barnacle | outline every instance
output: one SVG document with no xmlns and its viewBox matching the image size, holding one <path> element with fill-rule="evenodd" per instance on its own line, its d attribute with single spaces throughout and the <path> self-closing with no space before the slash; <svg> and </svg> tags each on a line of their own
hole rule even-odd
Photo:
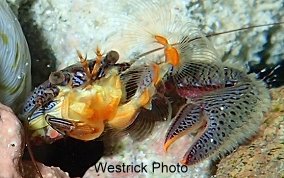
<svg viewBox="0 0 284 178">
<path fill-rule="evenodd" d="M 19 109 L 15 106 L 19 106 L 24 100 L 31 88 L 30 58 L 29 50 L 24 36 L 20 25 L 15 16 L 5 1 L 1 1 L 0 4 L 0 57 L 1 61 L 0 66 L 0 101 L 5 104 L 12 107 L 14 109 Z"/>
</svg>

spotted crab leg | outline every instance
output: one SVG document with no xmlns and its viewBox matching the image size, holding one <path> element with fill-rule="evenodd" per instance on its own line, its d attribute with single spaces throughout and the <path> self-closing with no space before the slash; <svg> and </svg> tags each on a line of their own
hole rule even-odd
<svg viewBox="0 0 284 178">
<path fill-rule="evenodd" d="M 25 118 L 29 118 L 35 111 L 43 106 L 53 99 L 57 96 L 59 92 L 59 88 L 57 86 L 53 85 L 48 82 L 45 82 L 33 91 L 32 95 L 28 98 L 26 103 L 24 107 L 24 112 L 23 114 Z"/>
<path fill-rule="evenodd" d="M 24 106 L 23 114 L 20 116 L 23 118 L 24 124 L 26 145 L 31 159 L 35 167 L 38 174 L 41 178 L 43 178 L 43 177 L 37 164 L 36 163 L 33 153 L 31 149 L 30 136 L 28 128 L 29 128 L 30 124 L 30 122 L 33 122 L 32 116 L 36 110 L 43 107 L 46 104 L 52 100 L 58 95 L 59 91 L 58 87 L 50 84 L 50 82 L 45 82 L 33 91 L 32 95 L 28 98 L 25 105 Z"/>
<path fill-rule="evenodd" d="M 219 134 L 215 132 L 216 130 L 216 123 L 211 117 L 202 107 L 198 106 L 193 107 L 191 104 L 184 106 L 176 118 L 169 131 L 168 132 L 164 146 L 165 150 L 176 140 L 182 136 L 188 133 L 193 131 L 197 132 L 194 140 L 192 146 L 188 150 L 181 161 L 181 163 L 187 165 L 191 165 L 196 163 L 204 159 L 214 152 L 220 146 L 222 142 L 216 141 Z"/>
<path fill-rule="evenodd" d="M 174 119 L 174 121 L 171 125 L 167 133 L 166 138 L 164 145 L 164 150 L 167 151 L 170 145 L 174 143 L 177 139 L 189 133 L 193 133 L 196 132 L 204 127 L 208 121 L 208 119 L 205 114 L 203 109 L 199 106 L 191 103 L 185 105 L 180 109 L 178 113 Z"/>
<path fill-rule="evenodd" d="M 250 76 L 246 76 L 239 83 L 232 86 L 216 90 L 198 98 L 195 101 L 195 106 L 188 104 L 181 109 L 175 118 L 168 131 L 167 134 L 164 146 L 166 150 L 176 139 L 193 130 L 199 129 L 192 144 L 184 156 L 181 163 L 188 165 L 194 164 L 209 157 L 215 160 L 218 156 L 222 155 L 231 150 L 245 139 L 249 137 L 256 132 L 259 126 L 262 122 L 263 114 L 269 105 L 269 94 L 263 83 L 261 81 L 257 81 Z M 202 124 L 204 120 L 207 124 Z"/>
</svg>

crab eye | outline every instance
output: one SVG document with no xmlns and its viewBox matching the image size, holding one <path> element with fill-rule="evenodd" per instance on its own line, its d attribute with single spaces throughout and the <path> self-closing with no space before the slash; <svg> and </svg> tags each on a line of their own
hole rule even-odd
<svg viewBox="0 0 284 178">
<path fill-rule="evenodd" d="M 65 78 L 64 73 L 63 75 L 62 71 L 56 71 L 58 72 L 53 72 L 49 75 L 49 79 L 50 83 L 56 85 L 60 84 L 64 82 Z"/>
<path fill-rule="evenodd" d="M 119 53 L 117 51 L 113 51 L 113 50 L 109 52 L 108 52 L 105 59 L 106 64 L 112 65 L 116 63 L 118 61 L 119 57 Z"/>
</svg>

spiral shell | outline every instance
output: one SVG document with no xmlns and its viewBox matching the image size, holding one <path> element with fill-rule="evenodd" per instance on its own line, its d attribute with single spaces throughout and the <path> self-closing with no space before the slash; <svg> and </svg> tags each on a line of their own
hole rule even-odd
<svg viewBox="0 0 284 178">
<path fill-rule="evenodd" d="M 11 10 L 6 2 L 7 1 L 0 1 L 0 65 L 0 102 L 13 108 L 16 109 L 26 96 L 31 88 L 31 62 L 30 55 L 27 43 L 22 31 L 21 27 L 16 17 Z"/>
</svg>

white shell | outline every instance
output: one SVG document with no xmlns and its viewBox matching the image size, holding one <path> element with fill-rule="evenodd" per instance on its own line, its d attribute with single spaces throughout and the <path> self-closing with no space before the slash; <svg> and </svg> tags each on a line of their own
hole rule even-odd
<svg viewBox="0 0 284 178">
<path fill-rule="evenodd" d="M 15 109 L 19 106 L 29 92 L 31 88 L 31 62 L 30 55 L 27 43 L 22 31 L 21 27 L 16 17 L 11 10 L 6 1 L 0 1 L 0 102 L 6 105 L 10 106 Z"/>
</svg>

